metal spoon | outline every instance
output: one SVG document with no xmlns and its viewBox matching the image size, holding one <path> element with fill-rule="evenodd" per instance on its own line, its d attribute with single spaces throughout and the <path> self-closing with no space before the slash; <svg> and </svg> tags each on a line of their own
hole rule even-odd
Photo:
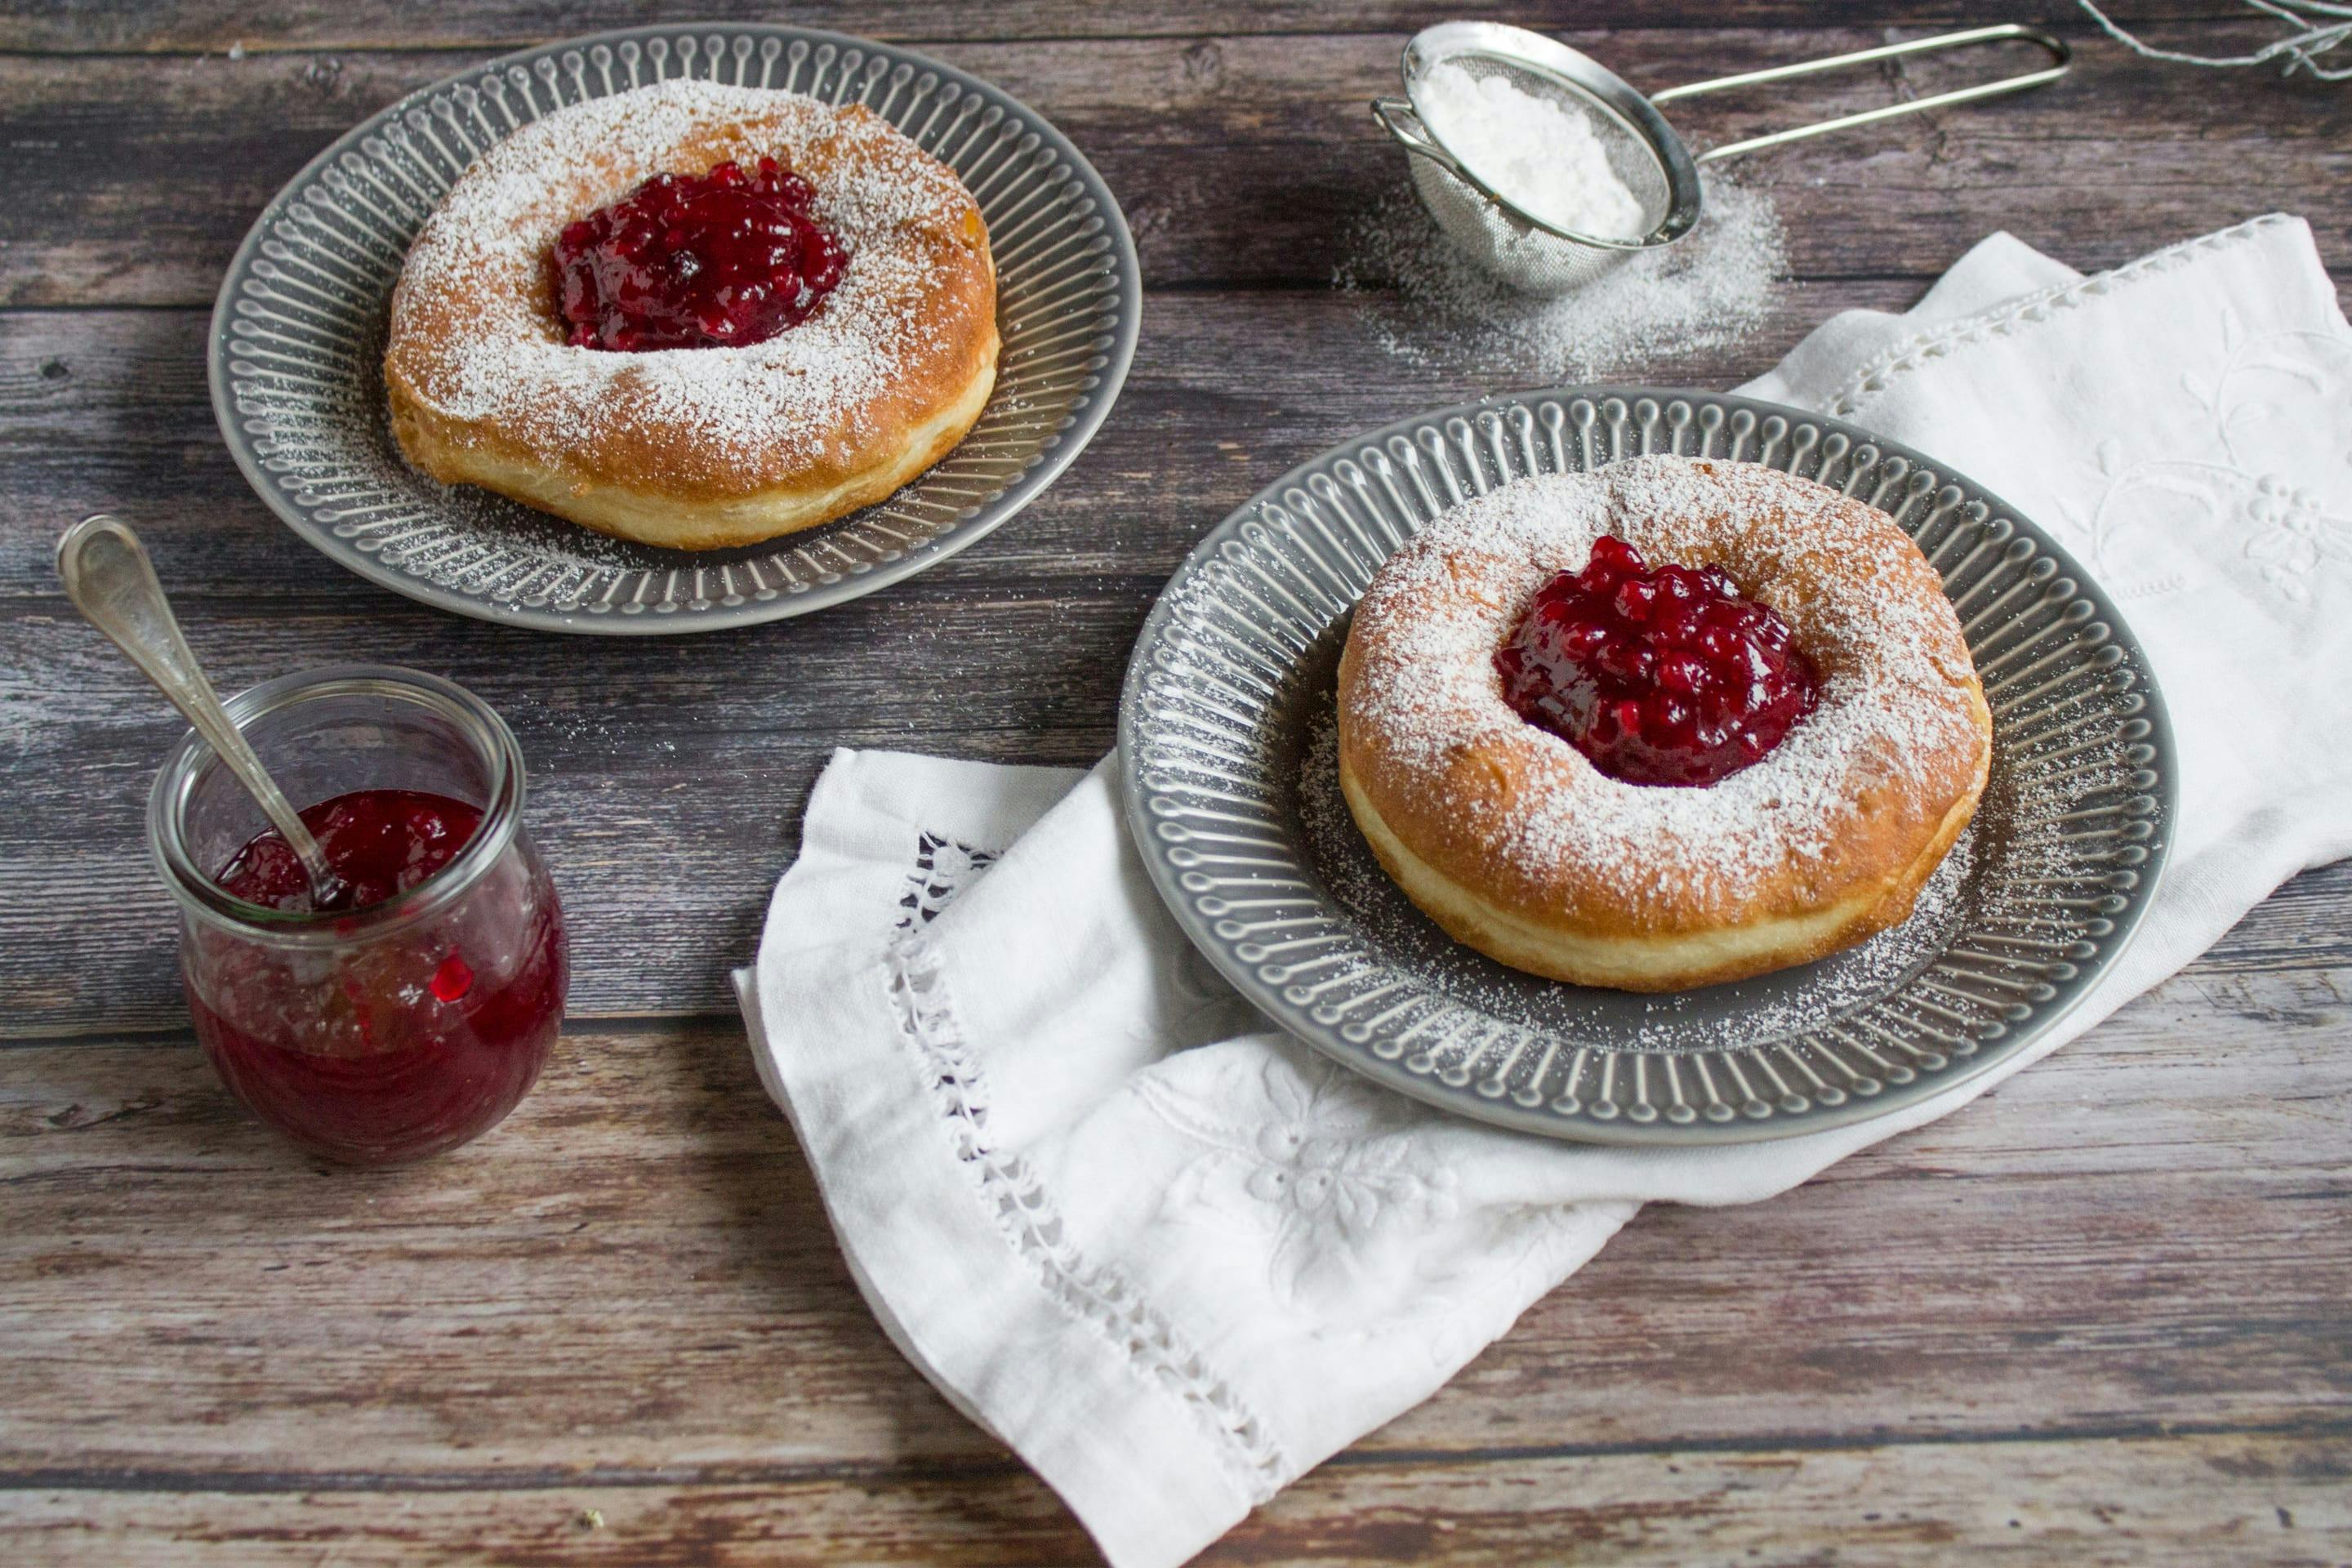
<svg viewBox="0 0 2352 1568">
<path fill-rule="evenodd" d="M 327 912 L 348 906 L 352 890 L 329 866 L 318 843 L 226 711 L 177 625 L 144 546 L 129 525 L 110 515 L 98 513 L 79 522 L 64 533 L 58 549 L 58 567 L 68 597 L 88 620 L 117 644 L 188 721 L 258 804 L 268 819 L 296 854 L 308 876 L 316 909 Z"/>
</svg>

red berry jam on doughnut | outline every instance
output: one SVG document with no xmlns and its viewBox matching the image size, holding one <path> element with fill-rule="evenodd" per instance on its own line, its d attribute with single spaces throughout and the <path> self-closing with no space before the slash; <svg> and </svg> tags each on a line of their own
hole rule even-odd
<svg viewBox="0 0 2352 1568">
<path fill-rule="evenodd" d="M 807 180 L 764 156 L 751 174 L 730 160 L 700 175 L 656 174 L 620 199 L 562 228 L 550 258 L 555 302 L 572 346 L 625 352 L 716 346 L 740 347 L 766 341 L 805 320 L 841 279 L 847 258 L 839 244 L 810 215 L 815 194 Z"/>
<path fill-rule="evenodd" d="M 1779 614 L 1739 595 L 1719 568 L 1652 567 L 1623 540 L 1604 534 L 1580 572 L 1561 572 L 1538 590 L 1528 610 L 1495 656 L 1507 702 L 1525 721 L 1567 740 L 1605 773 L 1633 784 L 1708 785 L 1764 758 L 1819 701 L 1819 677 Z"/>
</svg>

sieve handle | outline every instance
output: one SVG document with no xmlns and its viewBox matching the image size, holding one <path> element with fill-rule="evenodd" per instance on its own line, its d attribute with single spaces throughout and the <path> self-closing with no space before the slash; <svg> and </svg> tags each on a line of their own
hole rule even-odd
<svg viewBox="0 0 2352 1568">
<path fill-rule="evenodd" d="M 2072 51 L 2062 39 L 2040 28 L 2004 23 L 1683 85 L 1651 95 L 1650 102 L 1657 107 L 1686 98 L 1916 54 L 2012 40 L 2032 43 L 2049 52 L 2055 63 L 2043 68 L 1917 100 L 1806 124 L 1715 147 L 1695 156 L 1695 163 L 1704 163 L 1823 134 L 1915 113 L 2022 91 L 2057 79 L 2067 73 Z"/>
<path fill-rule="evenodd" d="M 1385 97 L 1371 100 L 1370 108 L 1374 117 L 1391 138 L 1411 153 L 1429 159 L 1465 183 L 1476 184 L 1454 156 L 1447 153 L 1430 132 L 1411 104 L 1403 98 Z"/>
</svg>

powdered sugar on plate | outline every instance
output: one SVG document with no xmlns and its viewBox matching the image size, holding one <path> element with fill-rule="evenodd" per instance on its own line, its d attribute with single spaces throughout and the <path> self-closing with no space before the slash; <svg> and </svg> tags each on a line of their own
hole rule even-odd
<svg viewBox="0 0 2352 1568">
<path fill-rule="evenodd" d="M 1715 174 L 1705 176 L 1705 216 L 1693 232 L 1673 244 L 1635 253 L 1566 296 L 1546 299 L 1521 294 L 1486 274 L 1445 237 L 1408 189 L 1397 191 L 1351 225 L 1334 283 L 1366 311 L 1385 350 L 1413 365 L 1492 364 L 1556 382 L 1607 379 L 1662 355 L 1730 346 L 1763 323 L 1781 289 L 1788 265 L 1781 226 L 1770 196 Z"/>
</svg>

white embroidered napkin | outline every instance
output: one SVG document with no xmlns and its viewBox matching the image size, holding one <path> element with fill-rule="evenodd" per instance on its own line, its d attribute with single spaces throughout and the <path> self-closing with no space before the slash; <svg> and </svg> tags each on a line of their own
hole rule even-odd
<svg viewBox="0 0 2352 1568">
<path fill-rule="evenodd" d="M 762 1079 L 795 1124 L 860 1287 L 893 1340 L 958 1408 L 1009 1444 L 1062 1495 L 1118 1568 L 1181 1563 L 1306 1468 L 1428 1395 L 1651 1200 L 1730 1205 L 1779 1194 L 1851 1152 L 1958 1109 L 2024 1060 L 1886 1121 L 1772 1143 L 1685 1152 L 1578 1148 L 1485 1130 L 1370 1087 L 1265 1027 L 1180 936 L 1128 844 L 1108 763 L 1087 774 L 843 751 L 824 770 L 740 994 Z M 2177 728 L 2184 786 L 2170 866 L 2138 939 L 2045 1052 L 2185 963 L 2288 875 L 2352 850 L 2352 336 L 2303 222 L 2271 216 L 2084 279 L 2004 235 L 1984 241 L 1905 317 L 1854 311 L 1827 323 L 1750 391 L 1850 419 L 1945 459 L 2059 533 L 2119 599 L 2155 666 Z"/>
</svg>

